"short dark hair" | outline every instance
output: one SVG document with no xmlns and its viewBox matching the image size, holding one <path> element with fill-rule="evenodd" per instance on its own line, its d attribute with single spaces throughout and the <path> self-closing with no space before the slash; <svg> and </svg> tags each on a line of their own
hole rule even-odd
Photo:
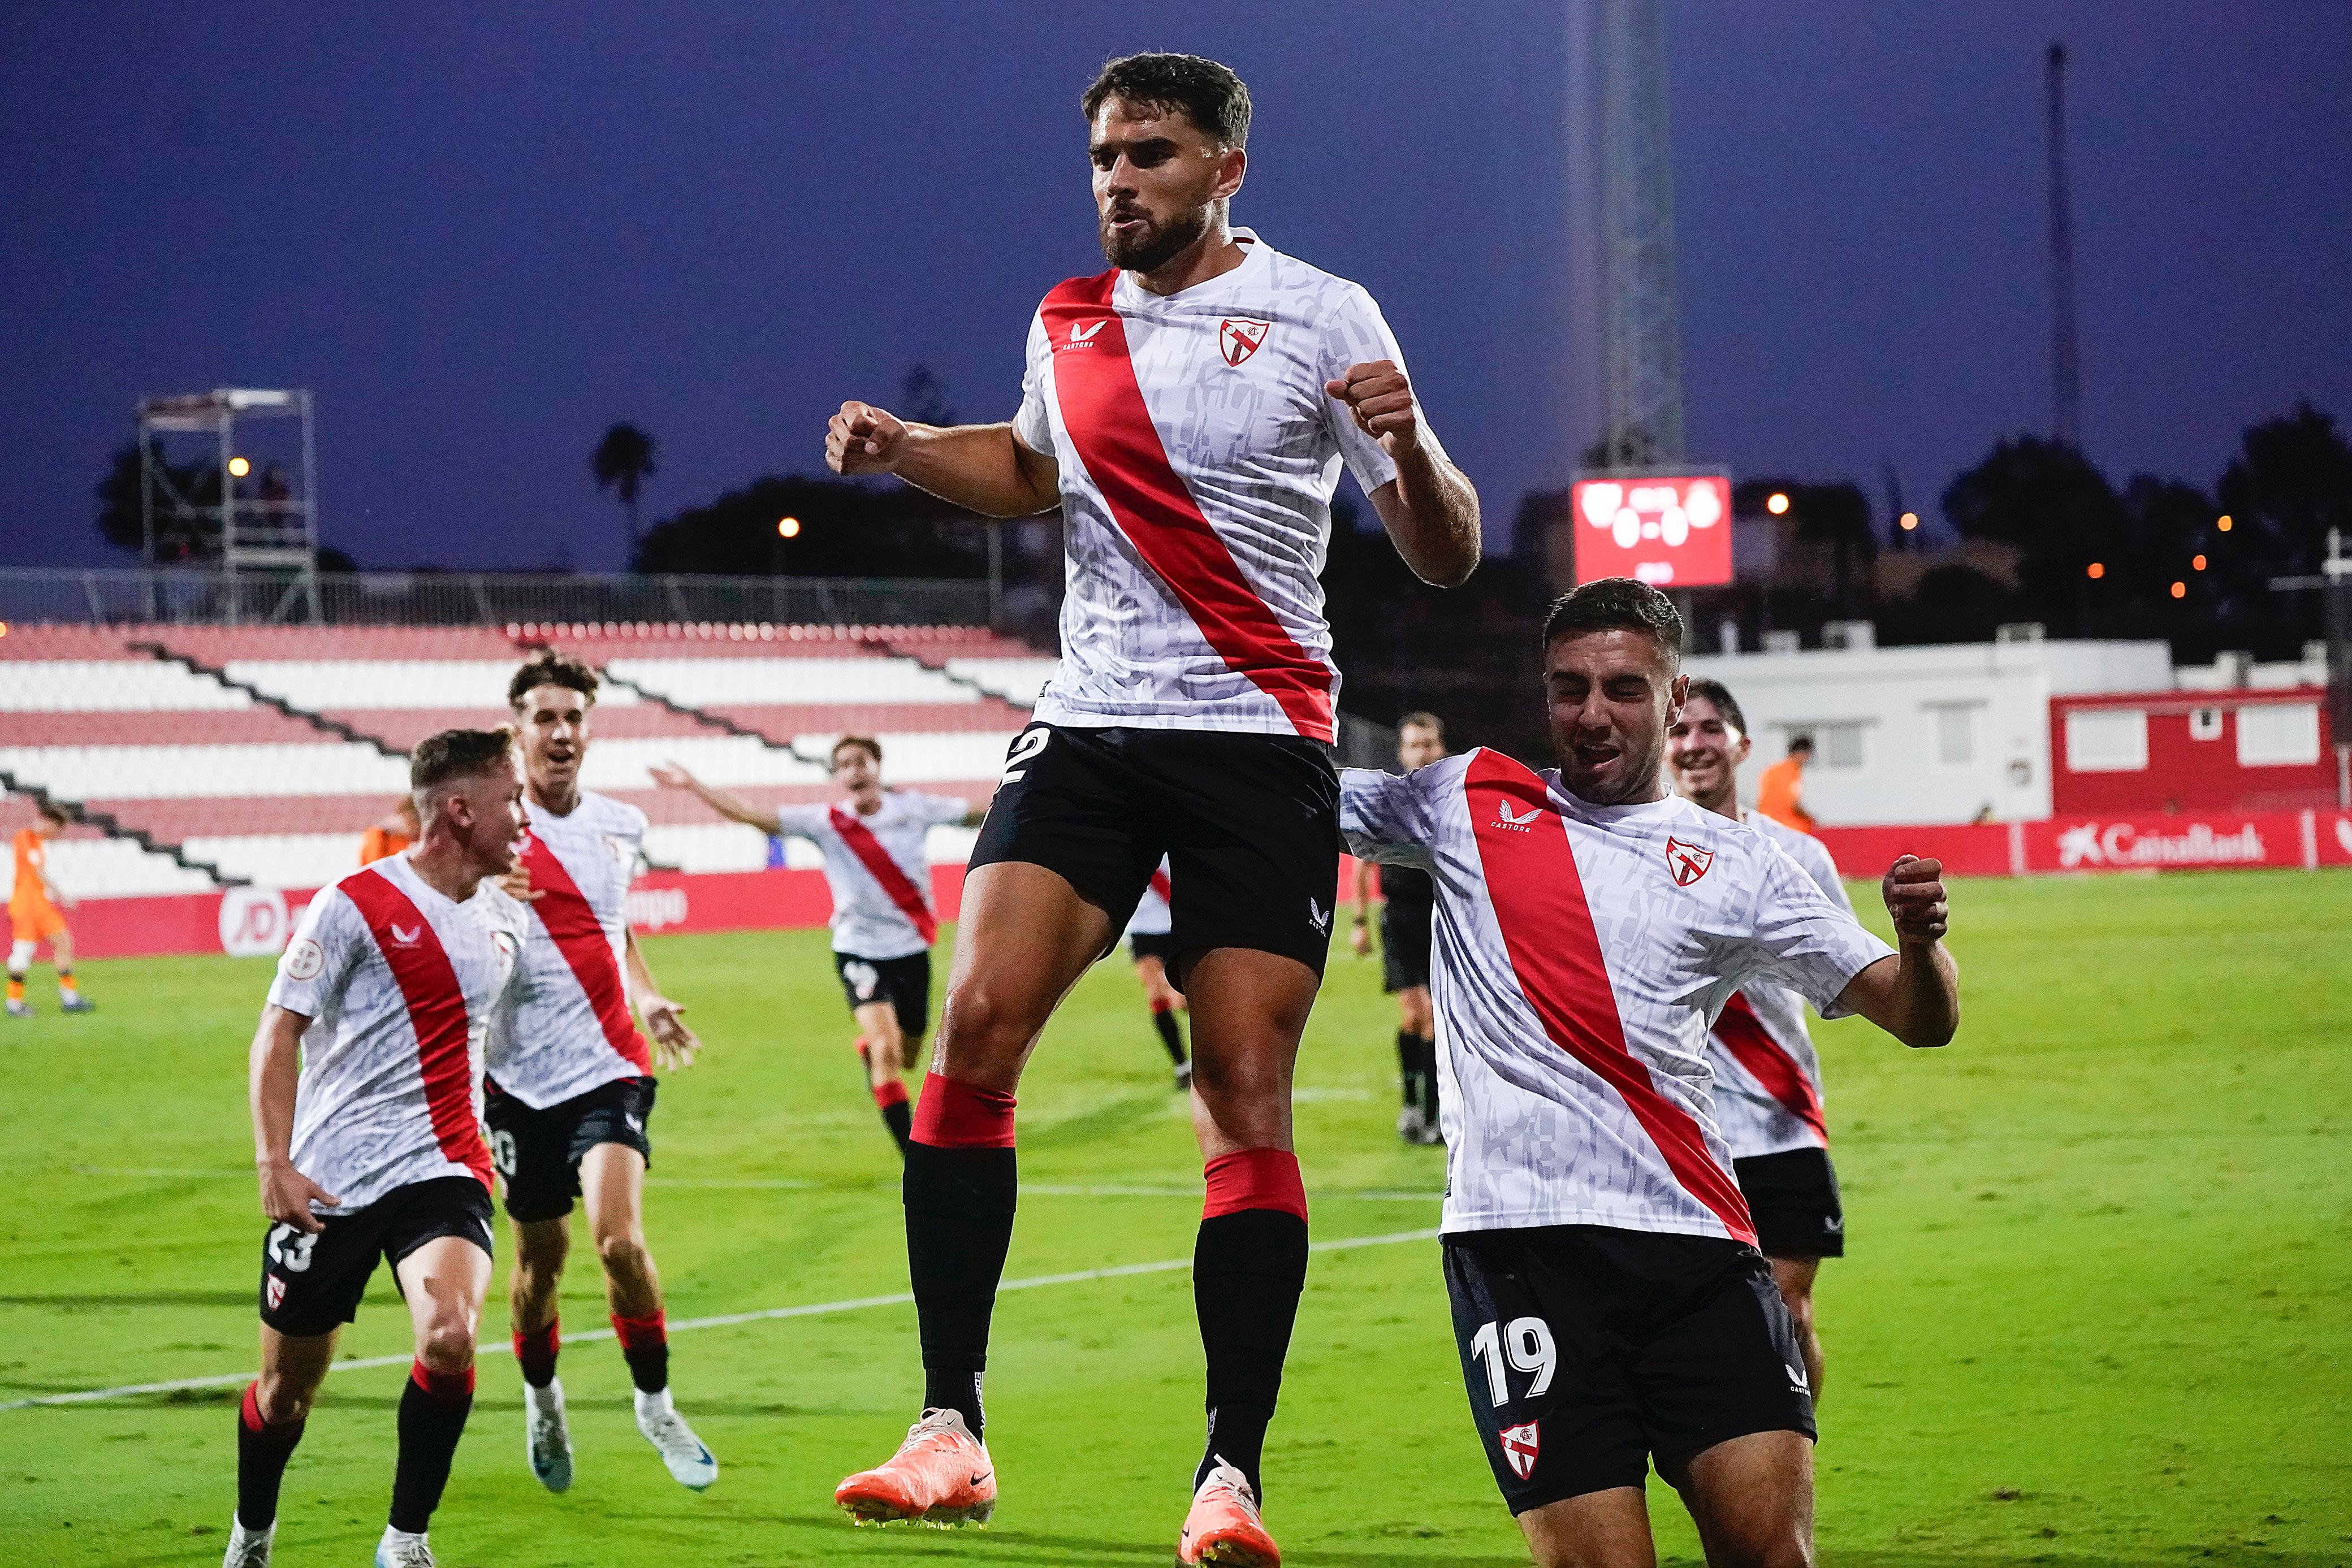
<svg viewBox="0 0 2352 1568">
<path fill-rule="evenodd" d="M 519 708 L 529 693 L 540 686 L 552 685 L 577 691 L 593 704 L 599 686 L 599 678 L 592 667 L 577 656 L 544 647 L 519 668 L 509 683 L 509 700 L 510 707 Z"/>
<path fill-rule="evenodd" d="M 1223 64 L 1202 57 L 1177 53 L 1143 53 L 1109 59 L 1081 98 L 1083 112 L 1091 123 L 1106 99 L 1115 97 L 1138 107 L 1181 110 L 1197 128 L 1228 149 L 1245 147 L 1252 110 L 1249 90 L 1235 73 Z"/>
<path fill-rule="evenodd" d="M 1667 653 L 1670 664 L 1678 666 L 1685 636 L 1685 624 L 1672 600 L 1656 589 L 1628 578 L 1615 577 L 1583 584 L 1553 601 L 1544 624 L 1541 644 L 1547 650 L 1558 639 L 1609 630 L 1622 630 L 1644 632 L 1654 638 Z"/>
<path fill-rule="evenodd" d="M 1727 688 L 1719 681 L 1702 677 L 1691 681 L 1687 693 L 1688 698 L 1703 698 L 1711 704 L 1729 727 L 1743 735 L 1749 733 L 1741 707 Z"/>
<path fill-rule="evenodd" d="M 1444 727 L 1442 720 L 1433 714 L 1426 711 L 1416 710 L 1404 715 L 1398 720 L 1397 727 L 1400 731 L 1408 728 L 1423 728 L 1431 731 L 1443 742 L 1444 736 Z"/>
<path fill-rule="evenodd" d="M 418 794 L 450 779 L 490 773 L 501 767 L 509 767 L 514 731 L 509 727 L 491 729 L 455 728 L 436 733 L 419 743 L 412 754 L 410 775 L 411 790 Z"/>
<path fill-rule="evenodd" d="M 1811 734 L 1797 734 L 1788 742 L 1787 750 L 1789 754 L 1811 754 L 1815 748 L 1815 743 Z"/>
<path fill-rule="evenodd" d="M 63 826 L 69 825 L 70 818 L 64 807 L 53 800 L 45 798 L 37 801 L 36 809 L 37 816 Z"/>
<path fill-rule="evenodd" d="M 837 765 L 839 752 L 845 747 L 860 748 L 868 753 L 877 768 L 883 760 L 883 749 L 878 740 L 871 737 L 855 734 L 844 734 L 834 745 L 828 754 L 829 764 Z"/>
</svg>

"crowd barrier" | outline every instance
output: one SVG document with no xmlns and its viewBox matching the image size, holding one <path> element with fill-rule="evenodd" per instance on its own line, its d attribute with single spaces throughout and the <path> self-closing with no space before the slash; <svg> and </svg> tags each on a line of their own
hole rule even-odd
<svg viewBox="0 0 2352 1568">
<path fill-rule="evenodd" d="M 2261 813 L 2189 812 L 2152 816 L 2063 818 L 2006 824 L 1822 828 L 1819 835 L 1847 875 L 1867 875 L 1905 853 L 1939 859 L 1948 873 L 1960 875 L 2019 875 L 2062 873 L 2352 866 L 2352 811 L 2305 810 Z"/>
</svg>

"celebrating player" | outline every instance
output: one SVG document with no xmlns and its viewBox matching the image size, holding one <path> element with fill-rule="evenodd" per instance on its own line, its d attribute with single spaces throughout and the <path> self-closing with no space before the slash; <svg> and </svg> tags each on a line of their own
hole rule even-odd
<svg viewBox="0 0 2352 1568">
<path fill-rule="evenodd" d="M 1791 1316 L 1816 1405 L 1822 1393 L 1822 1358 L 1814 1320 L 1813 1288 L 1821 1260 L 1844 1252 L 1843 1219 L 1834 1170 L 1828 1155 L 1820 1061 L 1804 1020 L 1805 998 L 1791 988 L 1760 982 L 1742 988 L 1725 1002 L 1709 1033 L 1708 1060 L 1713 1071 L 1717 1124 L 1727 1146 L 1763 1251 Z M 1852 908 L 1834 862 L 1820 839 L 1738 805 L 1736 769 L 1751 749 L 1743 714 L 1728 690 L 1714 680 L 1697 680 L 1668 733 L 1667 765 L 1678 792 L 1703 810 L 1743 822 L 1790 855 L 1832 903 L 1851 914 Z"/>
<path fill-rule="evenodd" d="M 488 882 L 511 868 L 523 816 L 509 731 L 458 729 L 436 733 L 416 747 L 410 770 L 423 831 L 414 850 L 351 873 L 312 900 L 279 962 L 251 1049 L 250 1094 L 263 1211 L 268 1219 L 260 1291 L 261 1373 L 240 1403 L 237 1504 L 225 1568 L 268 1568 L 281 1479 L 345 1322 L 352 1321 L 380 1255 L 391 1265 L 412 1317 L 415 1359 L 397 1407 L 398 1453 L 388 1525 L 375 1552 L 376 1568 L 433 1568 L 426 1535 L 473 1400 L 476 1328 L 492 1270 L 491 1156 L 480 1132 L 482 1052 L 489 1017 L 516 968 L 526 929 L 522 909 Z"/>
<path fill-rule="evenodd" d="M 1803 994 L 1827 1015 L 1859 1012 L 1913 1047 L 1945 1044 L 1958 1023 L 1957 976 L 1941 942 L 1948 916 L 1937 863 L 1902 856 L 1884 879 L 1899 952 L 1865 931 L 1769 839 L 1664 792 L 1659 769 L 1669 725 L 1685 699 L 1679 614 L 1656 589 L 1618 578 L 1581 587 L 1553 607 L 1541 646 L 1550 731 L 1562 767 L 1543 775 L 1483 748 L 1402 777 L 1350 769 L 1343 779 L 1343 822 L 1358 854 L 1431 870 L 1437 888 L 1434 990 L 1444 1053 L 1448 1179 L 1443 1220 L 1444 1269 L 1466 1385 L 1494 1474 L 1540 1564 L 1646 1568 L 1654 1563 L 1643 1490 L 1649 1459 L 1685 1500 L 1713 1565 L 1811 1563 L 1813 1418 L 1808 1375 L 1711 1113 L 1706 1039 L 1708 1019 L 1739 988 L 1768 980 Z"/>
<path fill-rule="evenodd" d="M 45 845 L 63 832 L 68 821 L 63 809 L 45 798 L 38 802 L 35 825 L 19 831 L 13 840 L 14 876 L 9 904 L 12 943 L 6 967 L 5 1014 L 15 1018 L 32 1018 L 37 1011 L 25 996 L 26 982 L 39 945 L 47 941 L 57 975 L 61 1011 L 71 1013 L 94 1012 L 96 1005 L 81 996 L 73 978 L 73 948 L 70 932 L 61 910 L 72 904 L 47 878 Z"/>
<path fill-rule="evenodd" d="M 826 460 L 844 475 L 890 473 L 977 513 L 1008 518 L 1061 507 L 1069 558 L 1060 668 L 1014 745 L 973 854 L 948 1005 L 905 1169 L 905 1211 L 926 1378 L 924 1413 L 892 1461 L 844 1480 L 835 1500 L 859 1519 L 984 1517 L 996 1485 L 982 1438 L 981 1373 L 1016 1202 L 1013 1095 L 1027 1055 L 1062 997 L 1114 941 L 1164 854 L 1172 865 L 1174 983 L 1192 1000 L 1194 1117 L 1209 1186 L 1193 1270 L 1211 1423 L 1179 1549 L 1184 1562 L 1273 1563 L 1278 1555 L 1260 1520 L 1259 1460 L 1309 1254 L 1305 1198 L 1292 1146 L 1289 1085 L 1298 1041 L 1327 956 L 1337 891 L 1336 673 L 1318 579 L 1340 462 L 1355 474 L 1406 562 L 1428 581 L 1459 583 L 1478 559 L 1477 497 L 1426 427 L 1390 332 L 1366 290 L 1286 256 L 1227 219 L 1246 172 L 1249 94 L 1226 67 L 1186 55 L 1140 55 L 1110 62 L 1083 96 L 1100 242 L 1112 269 L 1055 287 L 1032 320 L 1022 406 L 1011 424 L 934 428 L 851 401 L 830 422 Z"/>
<path fill-rule="evenodd" d="M 1384 990 L 1398 998 L 1400 1024 L 1396 1040 L 1403 1103 L 1399 1115 L 1398 1133 L 1408 1143 L 1429 1145 L 1442 1141 L 1433 1012 L 1429 988 L 1433 887 L 1427 873 L 1407 865 L 1378 867 L 1378 880 L 1382 899 L 1380 925 Z M 1399 720 L 1398 760 L 1407 773 L 1445 757 L 1442 722 L 1431 714 L 1414 711 Z M 1375 867 L 1360 860 L 1356 869 L 1351 945 L 1359 957 L 1368 955 L 1371 940 L 1369 902 Z"/>
<path fill-rule="evenodd" d="M 580 660 L 548 650 L 531 658 L 512 676 L 508 695 L 520 734 L 529 830 L 509 891 L 528 901 L 531 918 L 512 1003 L 492 1029 L 488 1059 L 487 1117 L 517 1245 L 509 1302 L 513 1348 L 525 1381 L 526 1454 L 533 1474 L 552 1492 L 570 1487 L 573 1466 L 558 1364 L 559 1287 L 570 1243 L 569 1216 L 575 1197 L 583 1198 L 613 1323 L 632 1377 L 636 1424 L 678 1483 L 700 1491 L 716 1480 L 716 1461 L 676 1410 L 668 1383 L 668 1353 L 659 1279 L 643 1233 L 642 1205 L 656 1088 L 651 1054 L 630 1017 L 633 999 L 667 1068 L 688 1066 L 699 1044 L 681 1018 L 684 1009 L 659 993 L 626 921 L 625 904 L 647 822 L 639 809 L 580 788 L 580 774 L 591 739 L 598 676 Z"/>
<path fill-rule="evenodd" d="M 945 824 L 973 825 L 980 816 L 964 799 L 884 788 L 881 777 L 882 747 L 872 737 L 845 736 L 835 744 L 830 759 L 835 779 L 846 798 L 833 806 L 761 809 L 726 790 L 705 785 L 675 762 L 650 769 L 658 784 L 689 790 L 719 813 L 773 836 L 797 836 L 819 847 L 834 906 L 831 923 L 836 970 L 859 1035 L 856 1042 L 875 1103 L 903 1156 L 913 1126 L 903 1072 L 928 1030 L 931 981 L 930 949 L 938 932 L 924 842 L 930 827 Z"/>
<path fill-rule="evenodd" d="M 1154 871 L 1126 927 L 1125 936 L 1156 1031 L 1173 1063 L 1175 1089 L 1189 1090 L 1193 1071 L 1175 1014 L 1186 1007 L 1185 998 L 1169 978 L 1168 966 L 1171 956 L 1171 887 L 1168 864 L 1165 859 Z"/>
</svg>

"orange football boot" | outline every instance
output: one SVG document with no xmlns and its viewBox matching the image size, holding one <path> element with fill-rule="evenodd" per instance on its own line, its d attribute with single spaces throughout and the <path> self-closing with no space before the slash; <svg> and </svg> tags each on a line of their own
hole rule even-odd
<svg viewBox="0 0 2352 1568">
<path fill-rule="evenodd" d="M 996 1486 L 992 1463 L 982 1443 L 971 1435 L 960 1413 L 950 1410 L 927 1410 L 892 1458 L 882 1467 L 849 1476 L 836 1487 L 835 1500 L 858 1523 L 909 1521 L 944 1528 L 964 1523 L 985 1524 L 995 1508 Z"/>
<path fill-rule="evenodd" d="M 1182 1564 L 1208 1563 L 1243 1568 L 1279 1568 L 1282 1555 L 1260 1520 L 1258 1505 L 1244 1477 L 1235 1468 L 1220 1461 L 1197 1490 L 1181 1536 L 1178 1557 Z"/>
</svg>

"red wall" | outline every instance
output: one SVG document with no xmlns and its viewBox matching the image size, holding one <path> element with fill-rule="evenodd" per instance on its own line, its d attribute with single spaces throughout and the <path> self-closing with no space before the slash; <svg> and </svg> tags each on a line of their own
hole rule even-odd
<svg viewBox="0 0 2352 1568">
<path fill-rule="evenodd" d="M 2269 811 L 2336 806 L 2336 781 L 2325 689 L 2254 690 L 2243 688 L 2210 692 L 2174 691 L 2053 698 L 2050 706 L 2053 808 L 2055 816 L 2169 812 L 2184 810 Z M 2237 708 L 2284 701 L 2319 706 L 2320 759 L 2314 765 L 2241 767 L 2237 752 Z M 2137 707 L 2147 714 L 2147 767 L 2137 771 L 2074 772 L 2065 751 L 2066 715 L 2072 711 Z M 2191 738 L 2191 713 L 2198 708 L 2221 708 L 2221 732 L 2210 741 Z"/>
</svg>

